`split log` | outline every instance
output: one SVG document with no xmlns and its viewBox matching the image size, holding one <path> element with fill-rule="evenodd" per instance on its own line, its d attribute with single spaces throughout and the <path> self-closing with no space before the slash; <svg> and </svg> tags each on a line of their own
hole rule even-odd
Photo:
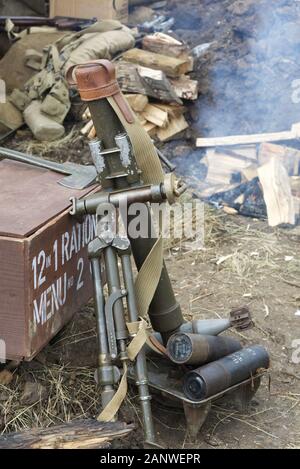
<svg viewBox="0 0 300 469">
<path fill-rule="evenodd" d="M 262 165 L 270 161 L 274 157 L 278 158 L 282 163 L 285 167 L 287 171 L 290 176 L 296 176 L 299 174 L 300 158 L 300 151 L 293 148 L 288 147 L 269 143 L 263 143 L 260 147 L 258 157 L 260 165 Z"/>
<path fill-rule="evenodd" d="M 258 168 L 258 174 L 261 185 L 262 185 L 265 202 L 267 207 L 268 221 L 269 225 L 273 227 L 282 224 L 288 224 L 295 225 L 295 209 L 290 182 L 287 171 L 284 166 L 278 158 L 272 158 L 269 162 Z"/>
<path fill-rule="evenodd" d="M 195 80 L 193 80 L 186 76 L 183 76 L 178 79 L 174 80 L 174 79 L 170 80 L 173 87 L 177 96 L 183 99 L 190 100 L 197 100 L 198 96 L 198 82 Z"/>
<path fill-rule="evenodd" d="M 190 63 L 189 71 L 193 70 L 194 61 L 191 55 L 190 50 L 187 45 L 186 45 L 169 35 L 164 33 L 157 32 L 157 33 L 150 35 L 144 36 L 142 43 L 143 49 L 155 53 L 157 53 L 172 57 L 183 59 Z"/>
<path fill-rule="evenodd" d="M 291 188 L 293 196 L 300 198 L 300 177 L 298 176 L 296 177 L 291 177 L 290 180 Z"/>
<path fill-rule="evenodd" d="M 157 132 L 157 137 L 158 137 L 160 141 L 167 141 L 176 136 L 180 133 L 188 128 L 188 124 L 185 119 L 183 115 L 179 117 L 170 119 L 169 125 L 165 128 L 159 128 Z"/>
<path fill-rule="evenodd" d="M 226 151 L 226 149 L 222 151 L 218 150 L 214 150 L 210 149 L 212 150 L 207 150 L 206 155 L 208 170 L 206 181 L 209 184 L 224 185 L 239 181 L 234 181 L 234 175 L 240 176 L 242 171 L 249 167 L 253 165 L 253 160 L 244 156 L 240 157 L 232 152 L 228 154 Z"/>
<path fill-rule="evenodd" d="M 168 113 L 150 104 L 148 104 L 142 113 L 142 116 L 149 122 L 159 127 L 163 127 L 165 128 L 168 124 L 169 120 L 168 117 Z"/>
<path fill-rule="evenodd" d="M 140 114 L 138 113 L 136 114 L 141 125 L 143 126 L 147 124 L 147 120 Z"/>
<path fill-rule="evenodd" d="M 97 134 L 95 126 L 93 124 L 93 126 L 88 135 L 88 139 L 91 140 L 95 138 L 96 138 Z"/>
<path fill-rule="evenodd" d="M 144 125 L 143 126 L 144 130 L 146 131 L 151 138 L 155 137 L 157 132 L 157 127 L 156 125 L 149 122 L 148 122 Z"/>
<path fill-rule="evenodd" d="M 207 138 L 198 138 L 196 141 L 196 147 L 202 147 L 229 146 L 233 145 L 254 144 L 279 141 L 292 140 L 296 139 L 300 137 L 300 123 L 298 123 L 293 125 L 290 131 L 277 132 L 273 133 L 252 134 L 248 135 L 240 135 L 223 137 Z"/>
<path fill-rule="evenodd" d="M 187 111 L 186 107 L 180 105 L 174 104 L 174 105 L 162 103 L 153 103 L 153 106 L 157 107 L 157 108 L 162 110 L 168 113 L 169 117 L 174 117 L 174 118 L 178 117 L 183 114 Z"/>
<path fill-rule="evenodd" d="M 134 112 L 142 112 L 148 103 L 148 97 L 142 94 L 127 94 L 125 96 L 130 106 Z"/>
<path fill-rule="evenodd" d="M 170 82 L 162 71 L 154 70 L 150 68 L 138 66 L 128 62 L 121 61 L 117 63 L 117 78 L 123 92 L 130 93 L 136 93 L 155 98 L 162 101 L 171 102 L 182 104 L 181 100 L 177 96 Z"/>
<path fill-rule="evenodd" d="M 82 135 L 88 135 L 91 130 L 92 130 L 93 126 L 93 121 L 91 120 L 89 120 L 80 131 Z"/>
<path fill-rule="evenodd" d="M 89 108 L 87 108 L 83 114 L 82 116 L 82 120 L 87 120 L 91 119 L 91 114 Z"/>
<path fill-rule="evenodd" d="M 18 433 L 14 433 L 6 435 L 0 437 L 0 449 L 92 449 L 107 448 L 112 440 L 125 437 L 133 430 L 133 426 L 121 422 L 111 423 L 102 423 L 95 420 L 78 420 L 68 424 L 42 429 L 33 429 Z"/>
<path fill-rule="evenodd" d="M 136 48 L 126 51 L 123 55 L 124 60 L 139 65 L 157 70 L 163 71 L 167 76 L 175 78 L 179 77 L 183 75 L 189 71 L 190 67 L 189 60 L 185 59 L 187 58 L 182 59 L 171 57 L 166 56 L 161 54 L 157 54 Z"/>
<path fill-rule="evenodd" d="M 250 181 L 255 178 L 258 177 L 258 170 L 257 165 L 251 165 L 247 167 L 242 169 L 241 172 L 247 181 Z"/>
</svg>

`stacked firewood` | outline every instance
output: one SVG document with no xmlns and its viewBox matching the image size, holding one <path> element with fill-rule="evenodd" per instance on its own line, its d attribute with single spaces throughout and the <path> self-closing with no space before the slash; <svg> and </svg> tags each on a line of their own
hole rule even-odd
<svg viewBox="0 0 300 469">
<path fill-rule="evenodd" d="M 184 116 L 186 110 L 182 100 L 196 100 L 198 96 L 198 81 L 190 79 L 187 74 L 193 70 L 193 58 L 189 49 L 186 45 L 169 35 L 162 33 L 156 33 L 144 37 L 142 43 L 142 49 L 135 48 L 124 53 L 121 60 L 116 63 L 117 75 L 120 86 L 134 112 L 140 120 L 141 124 L 151 137 L 163 141 L 168 141 L 188 128 L 188 124 Z M 91 122 L 87 122 L 81 132 L 90 138 L 95 137 L 95 131 Z M 89 119 L 88 110 L 84 117 Z"/>
<path fill-rule="evenodd" d="M 244 214 L 259 216 L 265 212 L 270 226 L 293 225 L 299 222 L 300 210 L 300 151 L 293 146 L 289 146 L 289 142 L 296 144 L 300 129 L 299 123 L 293 125 L 290 131 L 274 133 L 211 138 L 198 138 L 197 147 L 207 148 L 205 157 L 201 161 L 207 165 L 207 176 L 201 192 L 202 197 L 222 204 L 227 213 L 235 213 L 227 207 L 234 209 Z M 284 139 L 286 145 L 281 145 Z"/>
</svg>

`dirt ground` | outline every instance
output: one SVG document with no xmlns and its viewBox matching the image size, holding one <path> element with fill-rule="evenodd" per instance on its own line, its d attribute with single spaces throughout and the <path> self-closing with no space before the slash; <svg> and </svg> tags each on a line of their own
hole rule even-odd
<svg viewBox="0 0 300 469">
<path fill-rule="evenodd" d="M 202 250 L 190 251 L 178 245 L 166 252 L 167 264 L 177 297 L 187 319 L 197 318 L 204 319 L 226 317 L 232 307 L 246 305 L 250 308 L 255 324 L 254 328 L 243 333 L 230 332 L 245 344 L 261 343 L 269 350 L 271 357 L 270 381 L 265 377 L 248 411 L 240 414 L 229 405 L 214 405 L 196 442 L 187 437 L 183 412 L 179 409 L 170 409 L 154 401 L 153 408 L 158 441 L 168 448 L 300 448 L 300 352 L 295 341 L 300 341 L 300 228 L 270 229 L 265 221 L 226 215 L 221 211 L 205 207 L 205 242 Z M 190 171 L 200 179 L 204 176 L 200 160 L 203 154 L 193 148 L 195 135 L 224 134 L 228 133 L 285 130 L 298 119 L 299 108 L 290 101 L 290 81 L 297 78 L 299 63 L 296 53 L 299 36 L 290 34 L 288 42 L 281 43 L 279 32 L 276 45 L 285 44 L 286 52 L 274 47 L 270 56 L 263 42 L 273 30 L 276 18 L 284 18 L 280 31 L 286 23 L 295 23 L 299 8 L 297 2 L 278 0 L 275 18 L 273 2 L 190 0 L 184 3 L 174 0 L 168 2 L 167 13 L 175 15 L 177 21 L 176 32 L 193 46 L 206 42 L 218 41 L 199 62 L 195 75 L 200 81 L 200 97 L 198 102 L 189 106 L 191 127 L 183 138 L 165 146 L 164 151 L 179 164 L 179 172 L 184 175 Z M 93 305 L 91 301 L 33 362 L 20 365 L 15 371 L 13 381 L 7 386 L 0 386 L 0 432 L 5 433 L 35 426 L 46 426 L 97 415 L 100 408 L 100 398 L 94 379 L 97 354 Z M 75 129 L 65 140 L 49 147 L 30 143 L 28 131 L 21 130 L 13 141 L 7 142 L 7 146 L 18 147 L 56 160 L 86 163 L 90 161 L 86 142 Z M 137 429 L 128 440 L 113 443 L 115 447 L 137 448 L 143 445 L 139 411 L 134 388 L 122 409 L 121 418 L 136 422 Z M 267 2 L 272 11 L 263 37 L 254 25 L 259 24 L 255 4 L 266 8 Z M 262 71 L 266 74 L 265 85 L 272 93 L 263 93 L 264 88 L 255 86 Z M 281 76 L 274 88 L 274 71 Z M 275 51 L 286 61 L 276 60 Z M 244 10 L 238 8 L 242 2 L 248 7 Z M 274 98 L 279 106 L 274 109 Z"/>
<path fill-rule="evenodd" d="M 187 435 L 183 412 L 179 409 L 171 409 L 154 400 L 153 407 L 158 440 L 167 448 L 300 448 L 300 381 L 299 363 L 293 363 L 293 340 L 300 340 L 300 318 L 296 313 L 300 308 L 300 267 L 299 229 L 287 230 L 270 230 L 264 222 L 249 219 L 238 216 L 232 217 L 208 208 L 206 214 L 205 244 L 202 250 L 189 253 L 177 246 L 166 252 L 167 263 L 178 300 L 182 306 L 186 319 L 197 318 L 201 319 L 226 317 L 233 306 L 249 305 L 255 324 L 254 328 L 241 334 L 231 330 L 232 335 L 241 339 L 244 344 L 263 344 L 271 354 L 271 382 L 265 377 L 248 411 L 241 414 L 228 405 L 214 406 L 197 440 L 192 442 Z M 32 363 L 22 364 L 15 372 L 13 382 L 6 388 L 2 386 L 0 392 L 0 423 L 2 432 L 41 425 L 45 426 L 73 419 L 97 415 L 100 407 L 99 393 L 94 382 L 94 373 L 96 357 L 95 321 L 92 304 L 76 315 L 74 319 Z M 129 422 L 135 421 L 139 428 L 128 440 L 113 443 L 117 447 L 142 447 L 142 441 L 138 405 L 134 389 L 123 408 L 121 417 Z M 39 397 L 25 393 L 29 382 L 39 384 Z M 294 358 L 300 358 L 300 351 Z"/>
</svg>

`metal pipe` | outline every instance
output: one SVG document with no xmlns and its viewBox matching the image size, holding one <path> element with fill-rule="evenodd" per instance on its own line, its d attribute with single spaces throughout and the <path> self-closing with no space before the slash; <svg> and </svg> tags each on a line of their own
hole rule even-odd
<svg viewBox="0 0 300 469">
<path fill-rule="evenodd" d="M 117 256 L 115 250 L 109 245 L 104 251 L 104 256 L 108 288 L 110 296 L 113 293 L 121 290 L 120 278 L 118 268 Z M 128 338 L 128 334 L 125 321 L 125 316 L 123 303 L 121 299 L 118 299 L 114 306 L 114 312 L 115 328 L 116 336 L 117 340 L 124 340 Z"/>
<path fill-rule="evenodd" d="M 139 397 L 141 405 L 143 417 L 144 429 L 146 437 L 146 441 L 150 443 L 155 443 L 155 436 L 151 408 L 151 396 L 149 390 L 146 358 L 144 348 L 139 353 L 136 359 L 136 377 L 137 379 L 136 383 L 139 391 Z M 121 256 L 124 280 L 125 286 L 127 290 L 128 313 L 130 321 L 134 322 L 138 321 L 138 313 L 135 295 L 134 283 L 130 255 L 126 254 Z"/>
<path fill-rule="evenodd" d="M 149 186 L 144 186 L 133 188 L 120 192 L 105 193 L 95 194 L 82 199 L 71 198 L 73 208 L 70 214 L 78 216 L 88 214 L 95 214 L 100 205 L 109 203 L 118 208 L 123 205 L 128 209 L 129 206 L 134 203 L 161 202 L 167 198 L 163 185 L 151 185 Z"/>
</svg>

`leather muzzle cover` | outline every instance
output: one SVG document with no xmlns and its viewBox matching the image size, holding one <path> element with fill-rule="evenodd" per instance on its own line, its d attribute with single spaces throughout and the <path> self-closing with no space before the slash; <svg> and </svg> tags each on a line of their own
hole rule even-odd
<svg viewBox="0 0 300 469">
<path fill-rule="evenodd" d="M 109 61 L 104 59 L 89 62 L 84 64 L 75 65 L 68 69 L 66 74 L 66 78 L 70 86 L 76 86 L 80 94 L 82 101 L 88 102 L 95 101 L 106 98 L 113 98 L 128 123 L 133 123 L 135 120 L 134 116 L 126 100 L 122 94 L 116 78 L 116 71 L 114 65 Z"/>
</svg>

